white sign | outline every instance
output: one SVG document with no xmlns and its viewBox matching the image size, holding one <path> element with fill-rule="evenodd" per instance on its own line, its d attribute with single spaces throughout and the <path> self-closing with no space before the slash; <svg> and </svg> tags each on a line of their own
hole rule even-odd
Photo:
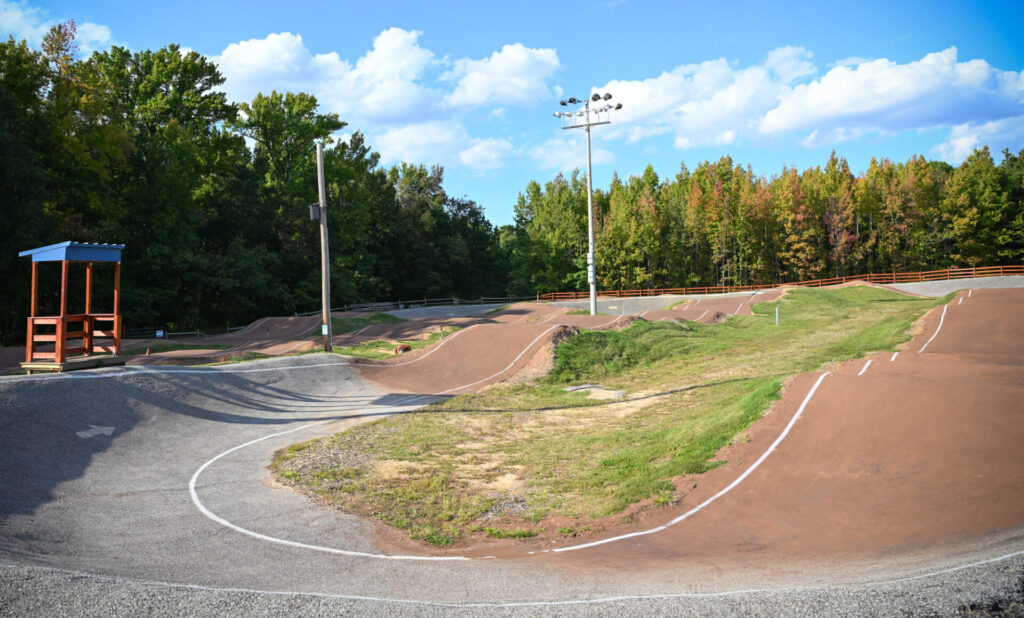
<svg viewBox="0 0 1024 618">
<path fill-rule="evenodd" d="M 156 330 L 156 338 L 164 338 L 165 336 L 165 331 L 163 330 Z"/>
<path fill-rule="evenodd" d="M 323 324 L 322 327 L 322 335 L 327 335 L 328 333 L 328 328 L 327 324 Z"/>
</svg>

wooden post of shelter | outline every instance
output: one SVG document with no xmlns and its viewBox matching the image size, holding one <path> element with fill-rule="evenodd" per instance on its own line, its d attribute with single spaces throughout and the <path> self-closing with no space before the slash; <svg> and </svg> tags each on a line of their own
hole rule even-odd
<svg viewBox="0 0 1024 618">
<path fill-rule="evenodd" d="M 103 364 L 123 364 L 123 360 L 115 360 L 120 356 L 121 346 L 120 282 L 122 245 L 67 242 L 20 252 L 19 257 L 32 257 L 31 301 L 27 327 L 26 360 L 22 365 L 29 373 L 36 371 L 61 371 L 99 366 Z M 39 316 L 38 266 L 40 262 L 61 262 L 61 282 L 59 314 L 54 316 Z M 95 262 L 114 262 L 114 280 L 113 311 L 109 313 L 94 313 L 93 308 L 93 267 Z M 68 314 L 69 265 L 73 262 L 84 263 L 86 272 L 85 306 L 82 314 Z M 82 363 L 98 351 L 113 353 L 113 357 L 106 357 L 92 362 Z M 38 352 L 38 344 L 52 342 L 54 347 L 52 352 Z M 37 326 L 54 326 L 54 334 L 38 334 Z M 112 345 L 98 345 L 96 338 L 112 339 Z M 95 328 L 98 322 L 112 323 L 109 330 Z M 81 324 L 80 330 L 69 331 L 69 324 Z M 69 355 L 79 353 L 85 356 L 69 360 Z M 77 346 L 68 346 L 69 341 L 81 340 Z"/>
</svg>

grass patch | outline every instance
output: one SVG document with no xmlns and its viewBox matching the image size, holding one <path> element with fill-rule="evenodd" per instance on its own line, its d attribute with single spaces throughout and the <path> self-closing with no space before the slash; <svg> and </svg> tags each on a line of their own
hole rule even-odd
<svg viewBox="0 0 1024 618">
<path fill-rule="evenodd" d="M 341 355 L 365 358 L 380 359 L 392 357 L 396 346 L 401 345 L 408 345 L 413 350 L 428 346 L 448 336 L 461 329 L 462 327 L 449 326 L 440 331 L 434 332 L 421 339 L 401 340 L 376 339 L 367 341 L 354 346 L 333 346 L 333 352 Z"/>
<path fill-rule="evenodd" d="M 521 529 L 504 529 L 492 527 L 488 527 L 485 531 L 489 537 L 502 539 L 503 538 L 529 538 L 537 536 L 538 532 L 533 530 Z"/>
<path fill-rule="evenodd" d="M 333 335 L 345 334 L 357 331 L 370 325 L 379 324 L 399 323 L 407 320 L 385 313 L 378 313 L 363 317 L 331 317 Z M 316 328 L 317 332 L 319 332 L 319 327 Z"/>
<path fill-rule="evenodd" d="M 949 299 L 912 299 L 878 288 L 854 287 L 835 290 L 792 289 L 781 302 L 782 325 L 774 326 L 774 302 L 754 305 L 752 316 L 733 316 L 721 324 L 637 322 L 622 331 L 585 331 L 557 346 L 555 367 L 539 385 L 503 385 L 480 393 L 455 398 L 415 413 L 384 419 L 299 446 L 332 456 L 359 457 L 362 463 L 325 482 L 300 464 L 306 459 L 302 450 L 274 459 L 278 476 L 346 509 L 378 518 L 432 544 L 455 542 L 468 534 L 538 530 L 546 517 L 575 518 L 581 524 L 618 515 L 629 506 L 649 498 L 656 507 L 674 503 L 674 476 L 699 473 L 721 464 L 712 457 L 756 421 L 777 398 L 785 376 L 818 369 L 824 364 L 892 348 L 909 339 L 908 327 L 927 310 Z M 623 403 L 589 401 L 581 392 L 565 392 L 564 385 L 592 382 L 631 393 Z M 559 535 L 576 535 L 587 526 L 559 524 Z M 284 475 L 301 470 L 298 481 Z"/>
</svg>

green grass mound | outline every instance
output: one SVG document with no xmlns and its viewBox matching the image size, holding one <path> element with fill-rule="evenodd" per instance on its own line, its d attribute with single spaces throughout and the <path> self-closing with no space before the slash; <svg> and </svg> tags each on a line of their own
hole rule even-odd
<svg viewBox="0 0 1024 618">
<path fill-rule="evenodd" d="M 281 480 L 348 510 L 377 518 L 428 542 L 444 546 L 474 534 L 500 538 L 521 538 L 541 533 L 573 536 L 615 518 L 630 506 L 649 499 L 654 508 L 674 503 L 674 477 L 702 472 L 719 465 L 714 454 L 744 433 L 778 397 L 785 377 L 818 369 L 825 364 L 893 348 L 909 339 L 908 328 L 929 309 L 947 300 L 911 298 L 868 286 L 836 290 L 793 289 L 780 301 L 781 325 L 775 326 L 775 302 L 753 305 L 753 316 L 732 316 L 721 324 L 638 322 L 621 331 L 584 331 L 557 346 L 554 368 L 541 383 L 506 385 L 455 398 L 413 414 L 383 419 L 284 451 L 272 465 Z M 584 392 L 566 392 L 564 386 L 585 382 L 628 391 L 625 401 L 609 403 L 587 399 Z M 315 461 L 348 462 L 341 467 L 307 465 Z M 549 518 L 560 518 L 557 526 L 544 526 Z"/>
</svg>

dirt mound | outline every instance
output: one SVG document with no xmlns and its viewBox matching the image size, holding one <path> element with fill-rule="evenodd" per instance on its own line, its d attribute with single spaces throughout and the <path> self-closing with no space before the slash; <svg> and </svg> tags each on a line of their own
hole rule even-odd
<svg viewBox="0 0 1024 618">
<path fill-rule="evenodd" d="M 529 359 L 523 367 L 517 371 L 506 380 L 497 384 L 535 382 L 545 377 L 554 368 L 555 351 L 559 343 L 580 332 L 579 327 L 562 325 L 552 331 L 549 337 Z"/>
</svg>

